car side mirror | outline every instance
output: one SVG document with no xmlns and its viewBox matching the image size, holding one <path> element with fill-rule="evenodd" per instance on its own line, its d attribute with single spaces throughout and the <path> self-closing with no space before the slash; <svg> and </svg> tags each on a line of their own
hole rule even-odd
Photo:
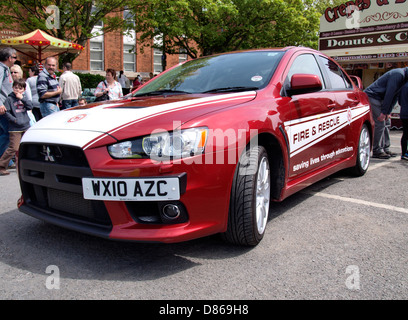
<svg viewBox="0 0 408 320">
<path fill-rule="evenodd" d="M 354 83 L 359 89 L 363 90 L 363 86 L 361 78 L 357 76 L 353 75 L 349 75 L 351 79 Z"/>
<path fill-rule="evenodd" d="M 288 91 L 289 95 L 293 95 L 300 94 L 316 92 L 321 90 L 323 86 L 322 85 L 320 78 L 316 75 L 310 74 L 294 74 L 291 78 L 290 87 Z"/>
</svg>

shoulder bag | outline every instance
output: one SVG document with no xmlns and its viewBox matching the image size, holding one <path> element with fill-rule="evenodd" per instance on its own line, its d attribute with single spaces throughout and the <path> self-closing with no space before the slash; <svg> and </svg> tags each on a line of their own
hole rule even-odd
<svg viewBox="0 0 408 320">
<path fill-rule="evenodd" d="M 105 93 L 100 96 L 95 98 L 94 102 L 106 101 L 110 99 L 109 96 L 109 94 L 107 93 Z M 106 84 L 106 87 L 108 87 L 108 85 L 105 79 L 104 83 Z"/>
</svg>

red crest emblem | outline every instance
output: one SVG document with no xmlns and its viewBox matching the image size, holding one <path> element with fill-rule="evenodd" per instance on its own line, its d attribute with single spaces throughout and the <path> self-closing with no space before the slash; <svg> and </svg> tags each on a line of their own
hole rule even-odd
<svg viewBox="0 0 408 320">
<path fill-rule="evenodd" d="M 70 123 L 82 120 L 84 118 L 88 115 L 86 114 L 81 114 L 76 116 L 75 116 L 69 119 L 67 122 Z"/>
</svg>

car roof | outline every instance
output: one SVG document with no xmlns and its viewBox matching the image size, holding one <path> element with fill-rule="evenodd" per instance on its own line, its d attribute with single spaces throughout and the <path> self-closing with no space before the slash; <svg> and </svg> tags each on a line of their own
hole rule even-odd
<svg viewBox="0 0 408 320">
<path fill-rule="evenodd" d="M 326 55 L 321 52 L 314 49 L 308 47 L 296 46 L 288 46 L 286 47 L 275 47 L 265 48 L 247 49 L 218 53 L 213 54 L 211 55 L 200 57 L 200 58 L 216 56 L 231 54 L 238 53 L 252 52 L 273 51 L 287 52 L 290 51 L 307 51 L 317 53 L 319 53 L 326 56 Z"/>
</svg>

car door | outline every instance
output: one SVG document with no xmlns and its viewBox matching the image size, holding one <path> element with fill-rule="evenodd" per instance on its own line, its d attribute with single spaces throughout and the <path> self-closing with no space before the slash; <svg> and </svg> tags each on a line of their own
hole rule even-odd
<svg viewBox="0 0 408 320">
<path fill-rule="evenodd" d="M 336 106 L 335 96 L 328 86 L 328 82 L 314 54 L 312 53 L 303 53 L 293 58 L 284 81 L 284 94 L 287 98 L 286 100 L 287 106 L 290 110 L 290 114 L 291 120 L 284 123 L 290 149 L 289 170 L 289 179 L 293 179 L 314 170 L 324 167 L 332 161 L 333 157 L 333 145 L 335 142 L 335 136 L 334 132 L 338 121 L 337 116 L 333 112 Z M 321 83 L 321 88 L 307 89 L 303 91 L 291 91 L 292 81 L 300 75 L 314 75 Z"/>
<path fill-rule="evenodd" d="M 335 62 L 321 55 L 318 55 L 318 59 L 321 65 L 322 70 L 327 76 L 329 85 L 335 96 L 335 103 L 333 111 L 338 114 L 339 120 L 339 126 L 336 133 L 333 137 L 333 145 L 335 148 L 335 159 L 340 160 L 352 156 L 357 147 L 355 136 L 360 130 L 359 123 L 354 121 L 367 112 L 368 108 L 360 105 L 359 94 L 358 89 L 353 87 L 351 80 L 347 76 Z"/>
</svg>

